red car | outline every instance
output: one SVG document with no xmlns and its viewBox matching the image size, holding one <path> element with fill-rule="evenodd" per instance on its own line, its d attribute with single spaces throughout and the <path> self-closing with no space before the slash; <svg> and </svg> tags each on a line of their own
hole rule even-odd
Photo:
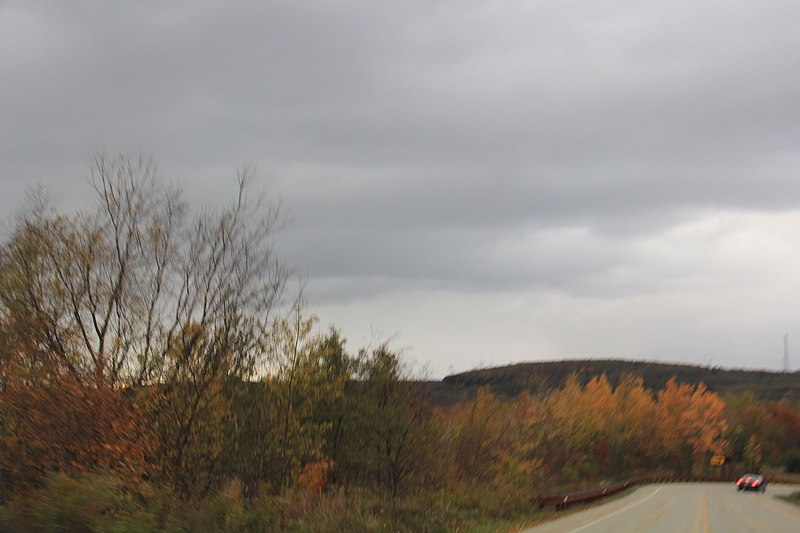
<svg viewBox="0 0 800 533">
<path fill-rule="evenodd" d="M 767 483 L 763 476 L 755 474 L 743 474 L 737 482 L 737 491 L 752 491 L 765 492 Z"/>
</svg>

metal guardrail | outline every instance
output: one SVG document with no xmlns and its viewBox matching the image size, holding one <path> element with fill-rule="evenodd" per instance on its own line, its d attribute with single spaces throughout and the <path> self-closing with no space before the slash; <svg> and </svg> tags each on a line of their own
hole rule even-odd
<svg viewBox="0 0 800 533">
<path fill-rule="evenodd" d="M 588 502 L 618 493 L 627 488 L 636 485 L 642 481 L 638 478 L 634 478 L 628 480 L 600 488 L 582 491 L 553 495 L 543 495 L 538 498 L 538 507 L 553 506 L 558 510 L 564 509 L 572 504 Z"/>
</svg>

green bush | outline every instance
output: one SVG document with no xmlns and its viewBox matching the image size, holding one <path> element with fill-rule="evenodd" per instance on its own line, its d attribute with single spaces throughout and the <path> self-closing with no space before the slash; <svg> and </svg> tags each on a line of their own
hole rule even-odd
<svg viewBox="0 0 800 533">
<path fill-rule="evenodd" d="M 246 505 L 240 498 L 223 495 L 219 495 L 203 501 L 184 505 L 175 513 L 173 520 L 181 526 L 183 530 L 195 533 L 239 533 L 281 531 L 280 520 L 273 506 L 273 502 L 266 500 L 258 500 Z"/>
<path fill-rule="evenodd" d="M 793 448 L 786 453 L 783 458 L 782 462 L 785 467 L 786 473 L 800 473 L 800 448 Z"/>
<path fill-rule="evenodd" d="M 48 477 L 45 485 L 26 506 L 10 505 L 0 514 L 0 526 L 2 530 L 69 533 L 73 532 L 134 533 L 146 533 L 158 531 L 177 531 L 159 524 L 157 518 L 138 502 L 135 494 L 125 488 L 119 479 L 106 475 L 84 476 L 77 478 L 71 478 L 61 473 Z"/>
<path fill-rule="evenodd" d="M 201 501 L 187 502 L 178 500 L 171 492 L 144 484 L 137 487 L 126 487 L 121 480 L 108 475 L 97 475 L 72 478 L 62 474 L 49 476 L 44 487 L 23 505 L 18 503 L 0 507 L 0 531 L 57 533 L 172 533 L 187 532 L 210 533 L 232 533 L 265 532 L 282 530 L 272 501 L 258 501 L 246 506 L 239 497 L 221 495 Z"/>
</svg>

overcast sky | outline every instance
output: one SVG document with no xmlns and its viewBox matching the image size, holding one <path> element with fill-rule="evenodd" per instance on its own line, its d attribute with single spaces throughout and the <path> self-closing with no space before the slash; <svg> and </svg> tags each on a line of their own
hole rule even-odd
<svg viewBox="0 0 800 533">
<path fill-rule="evenodd" d="M 427 365 L 430 376 L 516 361 L 611 357 L 774 369 L 783 368 L 783 335 L 788 334 L 794 369 L 800 365 L 800 4 L 795 0 L 599 0 L 481 1 L 461 0 L 225 2 L 207 1 L 0 1 L 0 213 L 8 221 L 32 184 L 44 184 L 65 210 L 88 204 L 87 163 L 97 152 L 146 154 L 156 158 L 164 178 L 182 180 L 193 203 L 211 206 L 231 197 L 237 166 L 255 162 L 261 187 L 283 204 L 287 224 L 278 237 L 282 255 L 307 281 L 307 302 L 323 323 L 339 326 L 351 350 L 390 337 L 418 368 Z"/>
</svg>

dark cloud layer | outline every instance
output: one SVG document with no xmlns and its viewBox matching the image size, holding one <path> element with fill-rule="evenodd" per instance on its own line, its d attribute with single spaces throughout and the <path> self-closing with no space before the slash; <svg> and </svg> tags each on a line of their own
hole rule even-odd
<svg viewBox="0 0 800 533">
<path fill-rule="evenodd" d="M 440 369 L 484 361 L 619 353 L 630 356 L 702 361 L 711 349 L 701 327 L 681 328 L 665 344 L 662 320 L 674 319 L 675 298 L 685 297 L 691 324 L 708 323 L 708 332 L 736 331 L 724 350 L 732 364 L 758 366 L 766 338 L 797 329 L 794 310 L 766 310 L 798 288 L 791 274 L 800 238 L 793 226 L 800 202 L 800 134 L 799 5 L 788 0 L 643 2 L 633 0 L 339 2 L 21 2 L 0 2 L 0 170 L 3 212 L 11 214 L 32 182 L 46 183 L 67 206 L 84 204 L 86 161 L 99 151 L 144 152 L 158 159 L 166 176 L 182 178 L 192 200 L 209 205 L 227 193 L 236 166 L 255 161 L 269 191 L 283 200 L 289 222 L 280 243 L 288 259 L 309 276 L 309 293 L 325 319 L 353 329 L 356 337 L 372 323 L 394 320 L 391 330 L 405 331 L 418 356 Z M 482 354 L 448 350 L 479 316 L 489 325 L 483 335 L 507 337 L 510 349 L 486 354 L 490 342 L 472 342 Z M 753 301 L 737 319 L 711 323 L 733 293 Z M 588 314 L 588 320 L 614 330 L 575 332 L 571 317 Z M 436 328 L 421 302 L 440 313 L 451 313 L 452 329 Z M 542 326 L 510 334 L 522 316 Z M 623 328 L 635 315 L 639 332 Z"/>
</svg>

